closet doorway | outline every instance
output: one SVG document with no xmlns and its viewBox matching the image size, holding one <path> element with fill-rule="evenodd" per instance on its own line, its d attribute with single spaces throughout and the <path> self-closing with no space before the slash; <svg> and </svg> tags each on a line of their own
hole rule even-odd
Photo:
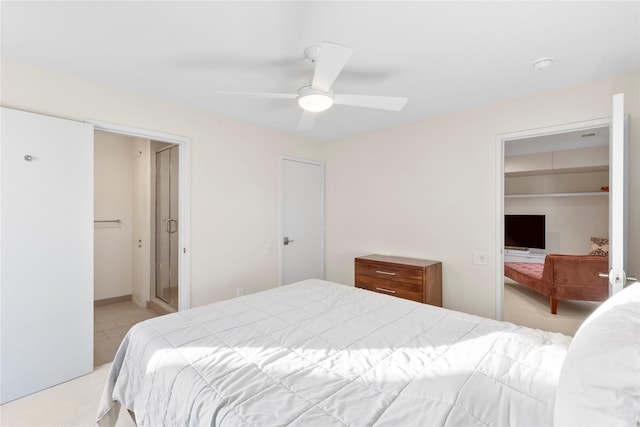
<svg viewBox="0 0 640 427">
<path fill-rule="evenodd" d="M 130 294 L 129 298 L 142 307 L 147 306 L 161 314 L 190 308 L 189 253 L 189 202 L 190 148 L 188 138 L 103 122 L 87 121 L 93 125 L 97 135 L 111 135 L 110 139 L 125 139 L 130 148 L 120 150 L 129 154 L 129 160 L 123 157 L 121 165 L 113 164 L 114 172 L 119 175 L 129 167 L 130 189 L 130 208 L 124 207 L 121 212 L 129 212 L 129 220 L 102 225 L 101 233 L 109 240 L 116 233 L 128 229 L 128 248 L 112 248 L 111 253 L 130 253 L 128 260 L 121 256 L 118 263 L 108 263 L 103 270 L 110 273 L 115 270 L 123 270 L 121 277 L 130 279 L 128 287 L 112 288 L 101 288 L 97 274 L 95 280 L 95 300 L 112 299 Z M 107 219 L 119 219 L 125 215 L 110 210 L 103 213 Z M 95 262 L 103 262 L 96 237 Z M 107 191 L 113 193 L 120 191 L 108 184 Z M 99 199 L 100 195 L 95 193 L 96 207 L 100 205 Z"/>
</svg>

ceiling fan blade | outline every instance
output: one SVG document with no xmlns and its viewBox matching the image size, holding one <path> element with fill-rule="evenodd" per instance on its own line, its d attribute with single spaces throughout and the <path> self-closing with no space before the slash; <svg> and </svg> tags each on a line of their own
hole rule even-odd
<svg viewBox="0 0 640 427">
<path fill-rule="evenodd" d="M 334 97 L 334 104 L 345 105 L 395 111 L 399 111 L 403 109 L 409 99 L 405 97 L 371 96 L 363 95 L 354 95 L 336 94 Z"/>
<path fill-rule="evenodd" d="M 307 111 L 303 111 L 302 115 L 301 116 L 296 129 L 299 130 L 307 130 L 312 128 L 315 121 L 316 115 L 316 113 L 314 113 Z"/>
<path fill-rule="evenodd" d="M 330 89 L 333 83 L 344 67 L 354 51 L 352 48 L 337 44 L 328 42 L 322 42 L 318 58 L 315 61 L 315 65 L 314 74 L 311 86 L 312 88 L 326 92 Z"/>
<path fill-rule="evenodd" d="M 270 98 L 277 98 L 290 99 L 297 98 L 298 94 L 277 93 L 257 92 L 243 92 L 223 91 L 219 91 L 215 93 L 219 93 L 217 94 L 239 95 L 252 96 Z"/>
</svg>

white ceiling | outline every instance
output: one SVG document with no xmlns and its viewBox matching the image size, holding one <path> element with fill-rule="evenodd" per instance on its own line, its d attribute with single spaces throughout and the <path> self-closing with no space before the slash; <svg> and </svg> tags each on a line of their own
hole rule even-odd
<svg viewBox="0 0 640 427">
<path fill-rule="evenodd" d="M 319 140 L 331 140 L 502 100 L 573 85 L 640 69 L 640 1 L 540 2 L 419 2 L 257 1 L 233 1 L 41 2 L 1 2 L 1 41 L 2 55 L 136 92 L 166 99 Z M 332 88 L 338 93 L 405 96 L 410 100 L 401 113 L 336 105 L 318 116 L 313 130 L 295 132 L 301 111 L 294 100 L 252 98 L 216 93 L 220 91 L 295 92 L 310 81 L 313 66 L 303 58 L 305 47 L 327 40 L 352 47 L 356 51 Z M 536 72 L 530 64 L 542 57 L 554 57 L 553 67 Z"/>
</svg>

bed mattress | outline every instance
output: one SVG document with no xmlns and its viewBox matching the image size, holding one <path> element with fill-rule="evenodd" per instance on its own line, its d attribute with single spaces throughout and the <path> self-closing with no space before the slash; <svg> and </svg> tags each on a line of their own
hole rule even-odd
<svg viewBox="0 0 640 427">
<path fill-rule="evenodd" d="M 335 425 L 366 426 L 454 425 L 458 426 L 551 425 L 559 373 L 571 338 L 565 335 L 520 327 L 510 324 L 320 280 L 309 280 L 145 321 L 134 326 L 125 337 L 115 357 L 98 412 L 100 425 L 114 425 L 121 406 L 134 412 L 139 426 L 331 426 Z"/>
</svg>

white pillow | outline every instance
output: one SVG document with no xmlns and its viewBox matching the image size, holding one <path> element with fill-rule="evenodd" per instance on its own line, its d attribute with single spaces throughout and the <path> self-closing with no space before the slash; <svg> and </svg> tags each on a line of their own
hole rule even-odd
<svg viewBox="0 0 640 427">
<path fill-rule="evenodd" d="M 633 426 L 640 425 L 640 283 L 635 283 L 608 299 L 582 324 L 571 343 L 561 371 L 555 401 L 554 426 Z"/>
</svg>

